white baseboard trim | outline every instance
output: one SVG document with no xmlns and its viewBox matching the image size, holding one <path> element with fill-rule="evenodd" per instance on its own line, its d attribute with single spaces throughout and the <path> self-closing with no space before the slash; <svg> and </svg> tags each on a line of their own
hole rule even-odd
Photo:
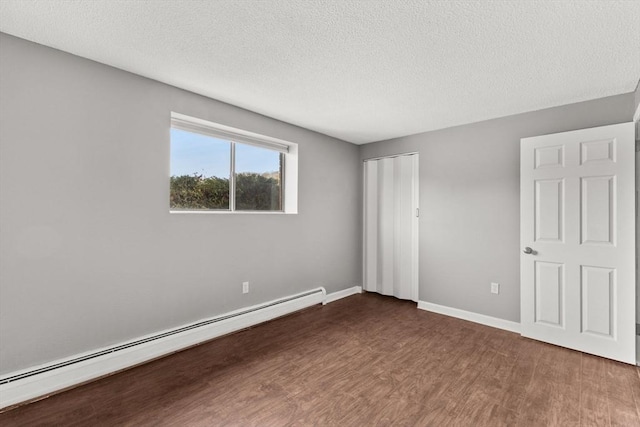
<svg viewBox="0 0 640 427">
<path fill-rule="evenodd" d="M 489 316 L 441 305 L 436 304 L 424 301 L 418 301 L 418 308 L 424 310 L 436 313 L 458 318 L 496 328 L 506 330 L 511 332 L 520 333 L 520 323 L 506 320 Z"/>
<path fill-rule="evenodd" d="M 354 293 L 353 288 L 327 295 L 325 288 L 318 288 L 311 294 L 307 292 L 230 312 L 212 319 L 222 319 L 213 323 L 200 326 L 120 350 L 9 382 L 0 385 L 0 409 L 43 397 L 58 391 L 132 367 L 148 361 L 224 335 L 274 319 L 314 305 L 331 301 L 347 296 L 346 291 Z M 7 378 L 37 369 L 62 363 L 107 349 L 105 348 L 49 363 L 6 375 Z M 179 329 L 175 328 L 170 330 L 138 338 L 143 339 Z"/>
<path fill-rule="evenodd" d="M 325 299 L 324 304 L 330 303 L 349 296 L 362 293 L 362 286 L 355 286 L 350 288 L 339 291 L 327 294 Z"/>
</svg>

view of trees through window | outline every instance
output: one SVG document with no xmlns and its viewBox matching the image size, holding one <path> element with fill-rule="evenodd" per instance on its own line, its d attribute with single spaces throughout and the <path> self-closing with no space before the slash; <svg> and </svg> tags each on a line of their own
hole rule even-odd
<svg viewBox="0 0 640 427">
<path fill-rule="evenodd" d="M 258 211 L 282 211 L 282 186 L 283 154 L 269 149 L 245 144 L 232 142 L 192 132 L 171 128 L 171 137 L 170 210 L 235 210 Z M 235 206 L 231 206 L 232 202 L 230 195 L 233 184 L 235 188 Z M 232 152 L 235 159 L 234 165 L 235 175 L 231 176 L 231 164 Z"/>
</svg>

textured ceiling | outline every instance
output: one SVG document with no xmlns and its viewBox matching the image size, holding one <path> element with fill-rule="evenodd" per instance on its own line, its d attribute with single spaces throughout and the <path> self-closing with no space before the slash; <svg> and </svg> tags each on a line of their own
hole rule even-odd
<svg viewBox="0 0 640 427">
<path fill-rule="evenodd" d="M 633 91 L 640 76 L 640 1 L 451 1 L 395 0 L 382 1 L 282 0 L 246 1 L 154 0 L 0 0 L 0 31 L 98 61 L 354 143 L 365 143 L 564 104 Z"/>
</svg>

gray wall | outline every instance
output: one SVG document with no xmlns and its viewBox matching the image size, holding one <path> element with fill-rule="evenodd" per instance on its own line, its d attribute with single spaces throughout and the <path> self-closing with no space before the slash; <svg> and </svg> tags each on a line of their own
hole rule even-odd
<svg viewBox="0 0 640 427">
<path fill-rule="evenodd" d="M 420 300 L 518 322 L 520 318 L 519 239 L 519 186 L 520 138 L 597 126 L 631 121 L 634 109 L 634 93 L 622 95 L 527 113 L 360 146 L 361 159 L 415 151 L 420 152 Z M 490 282 L 499 282 L 501 287 L 500 295 L 490 294 Z"/>
<path fill-rule="evenodd" d="M 287 124 L 116 69 L 0 33 L 0 260 L 0 374 L 108 345 L 217 314 L 321 286 L 331 292 L 361 284 L 360 211 L 360 176 L 357 146 Z M 168 210 L 169 132 L 171 110 L 299 144 L 299 215 L 170 215 Z M 241 281 L 251 281 L 251 294 L 241 295 Z"/>
</svg>

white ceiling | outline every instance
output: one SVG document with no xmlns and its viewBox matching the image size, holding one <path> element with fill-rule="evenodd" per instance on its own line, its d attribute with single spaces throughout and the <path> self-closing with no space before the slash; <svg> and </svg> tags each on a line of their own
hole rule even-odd
<svg viewBox="0 0 640 427">
<path fill-rule="evenodd" d="M 359 144 L 606 96 L 634 91 L 640 75 L 640 1 L 545 1 L 307 0 L 215 0 L 83 0 L 0 0 L 0 31 L 82 56 L 335 137 Z"/>
</svg>

